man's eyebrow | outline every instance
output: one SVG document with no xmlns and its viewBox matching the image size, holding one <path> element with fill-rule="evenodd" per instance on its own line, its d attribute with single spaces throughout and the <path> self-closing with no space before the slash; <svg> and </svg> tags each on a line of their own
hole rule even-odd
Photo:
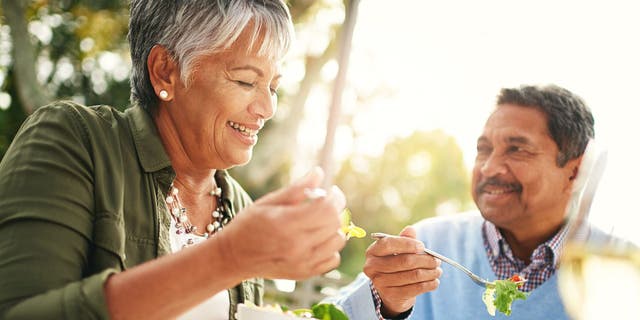
<svg viewBox="0 0 640 320">
<path fill-rule="evenodd" d="M 245 65 L 236 67 L 230 69 L 230 71 L 234 71 L 249 70 L 254 71 L 258 76 L 263 77 L 264 77 L 264 72 L 259 68 L 255 66 L 251 65 Z M 275 80 L 281 77 L 283 75 L 279 74 L 276 74 L 273 79 L 274 80 Z"/>
<path fill-rule="evenodd" d="M 522 136 L 509 136 L 511 137 L 507 137 L 506 141 L 509 143 L 518 144 L 522 144 L 527 145 L 531 144 L 531 140 L 526 137 Z"/>
</svg>

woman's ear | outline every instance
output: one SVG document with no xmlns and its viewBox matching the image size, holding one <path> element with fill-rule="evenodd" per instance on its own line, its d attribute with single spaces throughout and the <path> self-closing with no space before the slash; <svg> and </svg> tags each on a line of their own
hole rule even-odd
<svg viewBox="0 0 640 320">
<path fill-rule="evenodd" d="M 157 96 L 163 101 L 167 101 L 172 100 L 175 92 L 175 87 L 179 82 L 179 70 L 178 66 L 166 48 L 160 45 L 155 45 L 150 52 L 147 59 L 147 66 L 151 84 L 152 85 Z"/>
</svg>

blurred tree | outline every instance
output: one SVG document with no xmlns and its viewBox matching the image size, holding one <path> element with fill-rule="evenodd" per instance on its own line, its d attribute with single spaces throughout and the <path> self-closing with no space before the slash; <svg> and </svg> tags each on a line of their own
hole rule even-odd
<svg viewBox="0 0 640 320">
<path fill-rule="evenodd" d="M 441 131 L 417 132 L 406 138 L 399 138 L 387 144 L 381 156 L 359 156 L 355 155 L 345 162 L 336 178 L 336 184 L 340 186 L 347 196 L 347 201 L 354 222 L 369 232 L 384 232 L 396 235 L 405 226 L 427 217 L 438 215 L 454 213 L 472 208 L 468 173 L 463 161 L 462 153 L 454 138 Z M 352 276 L 362 269 L 365 250 L 372 241 L 368 239 L 352 239 L 343 251 L 343 256 L 348 257 L 340 266 L 340 270 Z"/>
<path fill-rule="evenodd" d="M 12 138 L 25 117 L 39 107 L 55 99 L 70 99 L 86 104 L 108 104 L 120 109 L 126 108 L 129 103 L 129 57 L 126 39 L 128 10 L 127 1 L 107 1 L 53 0 L 21 1 L 2 1 L 3 24 L 0 28 L 0 111 L 0 156 L 4 155 Z"/>
</svg>

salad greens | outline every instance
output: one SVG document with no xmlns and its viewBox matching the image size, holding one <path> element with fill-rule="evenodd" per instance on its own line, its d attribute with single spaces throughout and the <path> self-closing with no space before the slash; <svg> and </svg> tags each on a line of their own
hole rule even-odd
<svg viewBox="0 0 640 320">
<path fill-rule="evenodd" d="M 348 316 L 344 312 L 339 306 L 329 303 L 319 303 L 315 304 L 309 309 L 294 309 L 292 310 L 283 305 L 277 304 L 272 304 L 261 306 L 257 306 L 250 302 L 245 302 L 245 305 L 255 309 L 268 310 L 287 315 L 310 319 L 329 320 L 349 320 Z"/>
<path fill-rule="evenodd" d="M 513 301 L 519 299 L 526 300 L 528 294 L 521 291 L 519 289 L 523 284 L 524 279 L 515 274 L 513 277 L 505 280 L 499 280 L 493 281 L 493 286 L 488 286 L 483 294 L 482 299 L 485 304 L 490 315 L 495 316 L 496 309 L 508 316 L 512 313 L 511 306 Z"/>
<path fill-rule="evenodd" d="M 348 316 L 344 313 L 340 307 L 336 305 L 328 303 L 320 303 L 313 305 L 311 309 L 300 309 L 292 310 L 295 315 L 306 317 L 312 317 L 316 319 L 325 320 L 349 320 Z"/>
</svg>

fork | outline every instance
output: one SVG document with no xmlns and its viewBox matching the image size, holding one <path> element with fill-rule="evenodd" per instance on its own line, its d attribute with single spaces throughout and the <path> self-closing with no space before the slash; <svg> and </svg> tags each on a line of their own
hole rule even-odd
<svg viewBox="0 0 640 320">
<path fill-rule="evenodd" d="M 434 251 L 429 249 L 425 247 L 424 252 L 443 261 L 460 270 L 466 274 L 473 282 L 484 288 L 486 287 L 491 288 L 495 287 L 495 284 L 477 275 L 462 265 L 455 261 Z M 393 236 L 383 233 L 376 232 L 378 233 L 371 233 L 371 237 L 375 239 L 381 239 L 387 237 L 391 237 Z M 527 280 L 516 282 L 521 284 Z"/>
</svg>

